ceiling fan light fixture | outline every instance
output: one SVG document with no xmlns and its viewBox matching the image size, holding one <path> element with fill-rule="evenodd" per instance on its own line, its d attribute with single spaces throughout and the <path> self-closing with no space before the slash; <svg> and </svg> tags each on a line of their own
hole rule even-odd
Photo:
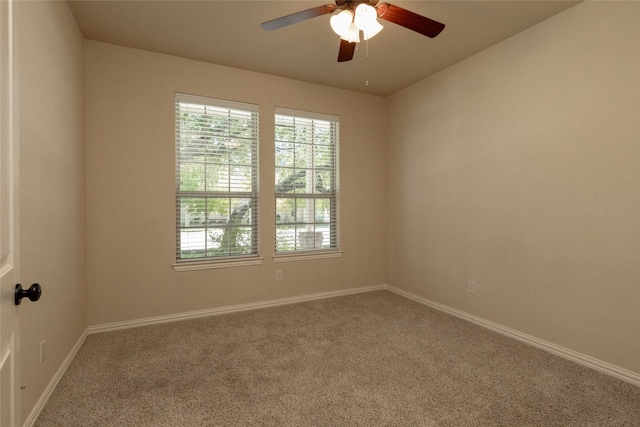
<svg viewBox="0 0 640 427">
<path fill-rule="evenodd" d="M 346 36 L 353 21 L 353 14 L 348 10 L 344 10 L 339 13 L 332 16 L 330 20 L 330 24 L 333 31 L 341 37 Z"/>
<path fill-rule="evenodd" d="M 338 62 L 344 62 L 352 60 L 357 44 L 360 40 L 360 31 L 363 32 L 364 40 L 367 40 L 379 33 L 383 28 L 376 18 L 393 23 L 431 38 L 435 37 L 445 28 L 443 24 L 400 7 L 387 3 L 378 3 L 378 0 L 335 0 L 335 5 L 327 4 L 314 7 L 264 22 L 260 25 L 267 31 L 270 31 L 328 14 L 333 14 L 330 20 L 331 29 L 340 37 L 340 49 L 338 55 Z"/>
<path fill-rule="evenodd" d="M 353 13 L 349 10 L 344 10 L 330 18 L 330 24 L 334 32 L 339 35 L 341 39 L 345 40 L 352 43 L 358 43 L 360 40 L 359 31 L 353 21 Z"/>
<path fill-rule="evenodd" d="M 344 35 L 341 36 L 341 38 L 349 42 L 354 43 L 360 43 L 359 30 L 356 25 L 352 22 L 349 27 L 348 32 Z"/>
<path fill-rule="evenodd" d="M 375 8 L 362 2 L 356 9 L 355 12 L 354 22 L 357 28 L 363 32 L 364 36 L 364 40 L 368 40 L 380 32 L 384 28 L 377 20 L 377 13 Z"/>
</svg>

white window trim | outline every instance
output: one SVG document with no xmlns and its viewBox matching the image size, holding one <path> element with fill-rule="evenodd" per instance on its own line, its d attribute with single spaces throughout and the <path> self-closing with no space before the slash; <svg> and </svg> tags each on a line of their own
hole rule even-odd
<svg viewBox="0 0 640 427">
<path fill-rule="evenodd" d="M 277 263 L 294 261 L 318 259 L 337 258 L 342 256 L 343 251 L 341 250 L 340 237 L 340 173 L 339 138 L 338 134 L 336 144 L 334 172 L 337 185 L 335 189 L 336 217 L 337 230 L 336 231 L 336 238 L 337 242 L 336 247 L 319 250 L 314 250 L 306 252 L 302 250 L 277 252 L 273 255 L 273 262 Z M 274 116 L 281 115 L 297 117 L 316 120 L 335 122 L 339 125 L 340 121 L 339 116 L 334 115 L 293 109 L 275 106 Z"/>
<path fill-rule="evenodd" d="M 175 271 L 185 271 L 209 269 L 232 267 L 256 265 L 262 264 L 263 258 L 260 257 L 260 223 L 258 219 L 255 238 L 256 250 L 255 254 L 225 256 L 220 258 L 206 257 L 187 259 L 176 259 L 172 265 Z M 174 92 L 174 102 L 184 102 L 197 104 L 210 105 L 224 108 L 251 111 L 259 115 L 259 106 L 255 104 L 193 95 L 178 92 Z M 256 195 L 255 208 L 259 207 L 259 201 L 260 197 L 259 190 L 259 160 L 257 160 L 256 169 L 256 184 L 255 193 Z M 260 129 L 259 118 L 256 124 L 256 132 L 259 135 Z M 259 136 L 256 143 L 256 149 L 259 150 Z"/>
</svg>

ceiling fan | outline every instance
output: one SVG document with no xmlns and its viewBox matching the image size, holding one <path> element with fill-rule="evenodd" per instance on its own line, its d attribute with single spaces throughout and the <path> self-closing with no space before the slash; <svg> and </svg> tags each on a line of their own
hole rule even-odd
<svg viewBox="0 0 640 427">
<path fill-rule="evenodd" d="M 378 4 L 378 0 L 335 0 L 335 4 L 326 4 L 268 21 L 261 24 L 263 29 L 270 31 L 340 10 L 338 14 L 333 15 L 331 19 L 331 25 L 333 29 L 341 38 L 338 59 L 338 63 L 352 60 L 356 45 L 359 40 L 360 31 L 362 31 L 365 41 L 379 32 L 382 28 L 375 18 L 379 18 L 397 24 L 431 38 L 435 37 L 444 29 L 445 25 L 441 23 L 389 3 L 382 3 Z"/>
</svg>

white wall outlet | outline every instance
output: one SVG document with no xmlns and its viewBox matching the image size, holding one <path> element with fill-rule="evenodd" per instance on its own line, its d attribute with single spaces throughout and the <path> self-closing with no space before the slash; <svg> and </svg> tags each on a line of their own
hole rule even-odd
<svg viewBox="0 0 640 427">
<path fill-rule="evenodd" d="M 281 270 L 277 270 L 276 273 L 276 281 L 282 281 L 283 279 L 282 271 Z"/>
<path fill-rule="evenodd" d="M 40 343 L 40 355 L 39 360 L 42 364 L 45 359 L 45 340 L 42 340 Z"/>
<path fill-rule="evenodd" d="M 469 281 L 468 284 L 468 292 L 472 294 L 476 294 L 477 290 L 476 282 L 474 281 Z"/>
</svg>

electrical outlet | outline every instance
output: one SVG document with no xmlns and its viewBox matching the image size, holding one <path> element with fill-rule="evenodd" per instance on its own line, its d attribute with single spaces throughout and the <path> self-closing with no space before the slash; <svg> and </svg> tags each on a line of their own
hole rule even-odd
<svg viewBox="0 0 640 427">
<path fill-rule="evenodd" d="M 39 357 L 40 363 L 43 363 L 45 359 L 45 340 L 42 340 L 40 343 L 40 359 Z"/>
<path fill-rule="evenodd" d="M 469 281 L 468 284 L 468 292 L 472 294 L 476 294 L 477 289 L 476 284 L 474 281 Z"/>
<path fill-rule="evenodd" d="M 281 270 L 277 270 L 276 273 L 276 281 L 282 281 L 283 279 L 282 271 Z"/>
</svg>

